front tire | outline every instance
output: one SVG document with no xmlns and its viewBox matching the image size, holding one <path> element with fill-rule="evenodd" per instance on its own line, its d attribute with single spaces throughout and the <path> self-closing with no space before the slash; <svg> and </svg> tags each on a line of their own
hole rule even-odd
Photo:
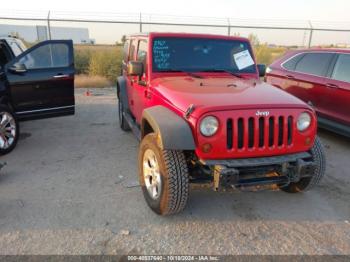
<svg viewBox="0 0 350 262">
<path fill-rule="evenodd" d="M 15 115 L 9 107 L 2 105 L 0 105 L 0 155 L 4 155 L 10 153 L 16 146 L 18 140 L 19 134 L 19 125 Z"/>
<path fill-rule="evenodd" d="M 167 215 L 179 213 L 181 211 L 185 208 L 188 199 L 189 191 L 189 180 L 188 169 L 184 153 L 182 151 L 172 150 L 161 150 L 157 144 L 157 139 L 156 134 L 152 133 L 145 136 L 141 142 L 139 152 L 139 158 L 138 162 L 139 166 L 139 178 L 145 199 L 149 207 L 156 213 L 162 215 Z"/>
<path fill-rule="evenodd" d="M 312 160 L 316 163 L 316 167 L 312 176 L 303 178 L 298 182 L 294 183 L 290 183 L 289 185 L 279 188 L 282 190 L 289 193 L 295 193 L 307 191 L 319 184 L 325 173 L 326 166 L 326 162 L 324 150 L 320 140 L 317 136 L 315 142 L 310 152 L 312 156 Z"/>
</svg>

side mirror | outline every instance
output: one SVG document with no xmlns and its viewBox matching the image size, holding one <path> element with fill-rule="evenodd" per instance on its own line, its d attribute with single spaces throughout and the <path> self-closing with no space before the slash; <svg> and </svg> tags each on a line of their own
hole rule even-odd
<svg viewBox="0 0 350 262">
<path fill-rule="evenodd" d="M 26 66 L 24 64 L 18 63 L 16 63 L 12 65 L 9 69 L 11 72 L 18 73 L 25 73 L 27 70 Z"/>
<path fill-rule="evenodd" d="M 259 77 L 264 77 L 266 74 L 266 65 L 262 64 L 259 64 L 257 65 L 258 69 Z"/>
<path fill-rule="evenodd" d="M 129 61 L 127 67 L 127 74 L 133 76 L 137 76 L 141 77 L 143 75 L 144 71 L 143 67 L 143 63 L 138 61 Z"/>
</svg>

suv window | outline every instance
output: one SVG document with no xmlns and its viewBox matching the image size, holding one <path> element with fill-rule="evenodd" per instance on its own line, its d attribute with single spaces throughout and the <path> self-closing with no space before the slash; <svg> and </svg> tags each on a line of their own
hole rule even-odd
<svg viewBox="0 0 350 262">
<path fill-rule="evenodd" d="M 137 47 L 137 43 L 136 39 L 133 39 L 131 42 L 129 53 L 129 60 L 134 60 L 135 54 Z"/>
<path fill-rule="evenodd" d="M 291 71 L 295 71 L 296 66 L 297 64 L 301 59 L 304 55 L 305 54 L 299 54 L 295 56 L 283 63 L 282 66 L 284 68 Z"/>
<path fill-rule="evenodd" d="M 8 48 L 6 48 L 6 46 L 2 43 L 0 41 L 0 68 L 8 62 L 10 57 L 8 52 Z"/>
<path fill-rule="evenodd" d="M 325 76 L 328 67 L 333 55 L 332 53 L 308 53 L 303 56 L 301 60 L 296 64 L 295 71 L 303 73 L 310 74 L 318 76 Z"/>
<path fill-rule="evenodd" d="M 130 40 L 127 40 L 124 45 L 123 52 L 123 61 L 126 62 L 129 60 L 129 50 Z"/>
<path fill-rule="evenodd" d="M 137 54 L 137 61 L 139 61 L 143 63 L 144 69 L 146 73 L 147 63 L 147 52 L 148 46 L 146 41 L 142 40 L 140 40 Z"/>
<path fill-rule="evenodd" d="M 67 45 L 62 43 L 56 43 L 54 44 L 50 44 L 42 45 L 33 50 L 29 53 L 19 59 L 18 63 L 24 64 L 27 69 L 53 68 L 64 67 L 69 66 L 69 49 Z"/>
<path fill-rule="evenodd" d="M 14 54 L 16 56 L 21 55 L 19 54 L 23 53 L 23 51 L 21 47 L 14 41 L 10 41 L 8 42 L 10 46 L 10 47 Z"/>
<path fill-rule="evenodd" d="M 349 75 L 350 67 L 350 55 L 344 54 L 340 54 L 338 58 L 333 71 L 332 78 L 336 80 L 348 82 L 350 83 L 350 73 Z"/>
</svg>

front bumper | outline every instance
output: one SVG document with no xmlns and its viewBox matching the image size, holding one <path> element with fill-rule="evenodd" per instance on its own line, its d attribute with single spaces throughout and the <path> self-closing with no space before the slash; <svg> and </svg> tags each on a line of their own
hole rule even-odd
<svg viewBox="0 0 350 262">
<path fill-rule="evenodd" d="M 202 164 L 208 166 L 213 170 L 214 181 L 214 189 L 219 190 L 222 188 L 251 186 L 275 184 L 286 185 L 292 182 L 297 182 L 302 178 L 312 176 L 316 167 L 314 162 L 310 153 L 305 152 L 301 153 L 278 156 L 257 158 L 256 158 L 221 160 L 212 160 L 202 161 Z M 277 175 L 270 176 L 272 173 Z"/>
</svg>

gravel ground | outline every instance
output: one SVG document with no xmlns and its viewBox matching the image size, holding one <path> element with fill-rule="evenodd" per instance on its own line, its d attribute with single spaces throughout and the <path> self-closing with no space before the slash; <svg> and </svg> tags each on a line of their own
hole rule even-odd
<svg viewBox="0 0 350 262">
<path fill-rule="evenodd" d="M 170 217 L 160 217 L 153 213 L 146 205 L 137 182 L 136 162 L 138 143 L 131 133 L 122 133 L 117 125 L 117 109 L 115 92 L 111 89 L 93 90 L 93 96 L 85 96 L 82 89 L 76 93 L 77 111 L 75 116 L 21 123 L 21 138 L 15 151 L 0 159 L 8 164 L 0 173 L 0 254 L 159 254 L 350 254 L 350 177 L 349 170 L 350 140 L 325 131 L 319 133 L 326 148 L 328 163 L 326 176 L 319 187 L 307 193 L 293 195 L 277 191 L 216 193 L 209 189 L 193 188 L 187 208 L 183 213 Z"/>
</svg>

